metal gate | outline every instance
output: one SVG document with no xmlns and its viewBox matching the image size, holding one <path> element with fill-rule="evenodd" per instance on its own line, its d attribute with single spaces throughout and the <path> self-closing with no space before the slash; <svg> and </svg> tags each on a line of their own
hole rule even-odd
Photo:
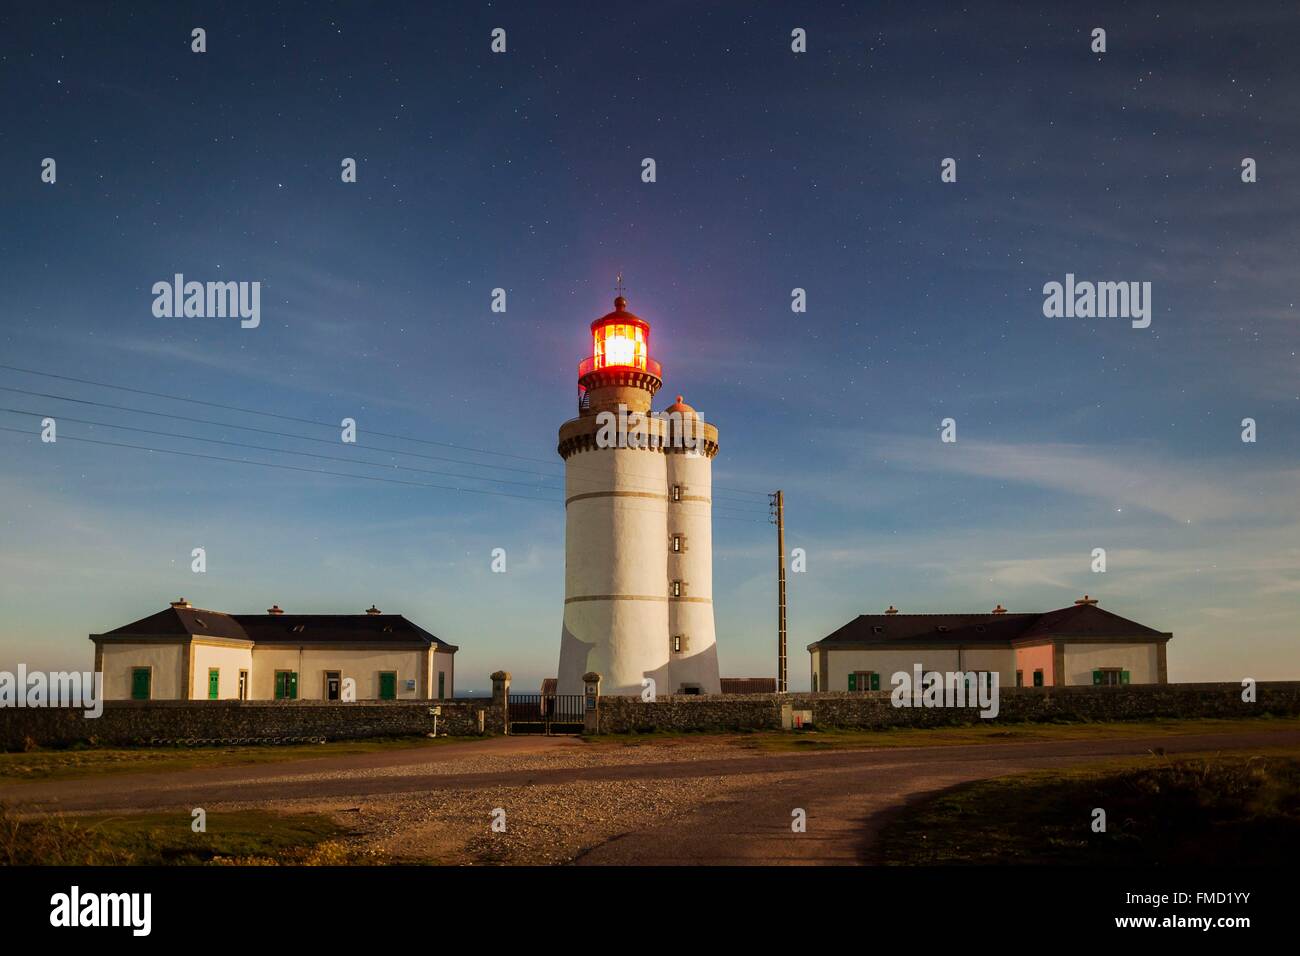
<svg viewBox="0 0 1300 956">
<path fill-rule="evenodd" d="M 533 694 L 518 694 L 510 693 L 508 702 L 509 734 L 582 734 L 584 726 L 584 699 L 582 695 Z"/>
</svg>

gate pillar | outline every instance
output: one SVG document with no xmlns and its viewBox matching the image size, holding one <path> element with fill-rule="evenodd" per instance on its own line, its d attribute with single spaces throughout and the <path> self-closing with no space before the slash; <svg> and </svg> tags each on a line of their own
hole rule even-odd
<svg viewBox="0 0 1300 956">
<path fill-rule="evenodd" d="M 599 734 L 599 709 L 601 674 L 593 671 L 583 674 L 584 690 L 583 725 L 585 734 Z"/>
<path fill-rule="evenodd" d="M 498 709 L 501 716 L 503 731 L 506 735 L 510 733 L 509 694 L 511 675 L 508 671 L 501 670 L 491 674 L 490 678 L 492 682 L 492 701 L 493 707 Z"/>
</svg>

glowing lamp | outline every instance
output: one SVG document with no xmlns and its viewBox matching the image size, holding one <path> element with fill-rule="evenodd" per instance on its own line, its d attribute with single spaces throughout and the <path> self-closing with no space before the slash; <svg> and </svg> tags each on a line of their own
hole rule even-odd
<svg viewBox="0 0 1300 956">
<path fill-rule="evenodd" d="M 649 325 L 642 319 L 626 311 L 626 300 L 620 296 L 615 302 L 615 311 L 593 322 L 591 328 L 593 338 L 592 369 L 597 370 L 609 367 L 627 367 L 646 370 L 649 353 Z"/>
</svg>

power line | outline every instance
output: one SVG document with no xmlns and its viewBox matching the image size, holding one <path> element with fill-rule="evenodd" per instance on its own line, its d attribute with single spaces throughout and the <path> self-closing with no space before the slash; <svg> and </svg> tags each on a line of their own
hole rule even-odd
<svg viewBox="0 0 1300 956">
<path fill-rule="evenodd" d="M 346 457 L 319 454 L 204 437 L 83 419 L 60 415 L 58 420 L 93 426 L 124 430 L 163 437 L 202 442 L 279 454 L 286 454 L 378 468 L 387 468 L 445 477 L 462 478 L 467 480 L 523 486 L 537 488 L 536 483 L 439 471 L 389 463 L 361 460 L 355 461 Z M 0 407 L 0 412 L 23 415 L 40 418 L 44 414 L 21 409 Z M 720 510 L 741 513 L 736 509 L 724 508 Z M 559 490 L 552 488 L 539 488 L 536 490 L 551 491 Z"/>
<path fill-rule="evenodd" d="M 428 488 L 557 504 L 556 499 L 522 495 L 492 490 L 468 488 L 351 473 L 344 473 L 271 462 L 264 462 L 140 445 L 74 436 L 63 436 L 59 440 L 80 442 L 98 445 L 246 465 L 265 467 L 331 477 L 348 478 L 416 487 Z M 0 431 L 32 437 L 29 430 L 0 426 Z M 762 523 L 754 519 L 715 515 L 721 520 L 731 520 Z M 623 507 L 625 511 L 647 511 L 649 510 Z"/>
<path fill-rule="evenodd" d="M 147 390 L 84 379 L 8 365 L 0 364 L 1 369 L 93 386 L 118 390 L 163 399 L 191 403 L 246 414 L 254 414 L 304 424 L 335 429 L 339 426 L 331 422 L 325 422 L 209 401 L 182 397 Z M 445 442 L 368 429 L 376 436 L 504 457 L 556 466 L 555 462 L 548 460 Z M 768 498 L 767 493 L 744 489 L 715 485 L 715 489 Z M 505 467 L 484 465 L 482 467 Z M 467 464 L 478 463 L 461 462 Z"/>
<path fill-rule="evenodd" d="M 0 390 L 24 395 L 161 418 L 223 428 L 229 428 L 336 447 L 337 441 L 317 438 L 255 427 L 120 405 L 4 386 L 0 386 Z M 565 476 L 547 474 L 532 470 L 502 465 L 495 465 L 376 446 L 364 446 L 378 452 L 465 465 L 482 468 L 502 470 L 536 476 L 547 481 L 561 481 Z M 482 481 L 509 484 L 530 484 L 489 477 L 447 475 L 453 477 L 463 477 Z M 602 484 L 606 482 L 572 476 L 571 481 L 592 484 Z M 85 422 L 106 427 L 127 427 L 103 423 Z M 335 456 L 316 456 L 335 460 L 348 461 Z M 653 482 L 648 488 L 658 490 L 660 482 Z M 170 435 L 170 437 L 191 438 L 195 436 Z M 372 462 L 360 462 L 364 464 L 379 465 Z M 729 509 L 740 512 L 742 508 Z M 23 411 L 22 414 L 36 414 Z M 205 441 L 209 439 L 194 438 Z M 272 451 L 277 449 L 260 449 Z"/>
<path fill-rule="evenodd" d="M 233 428 L 243 432 L 252 432 L 294 440 L 314 442 L 318 445 L 338 446 L 339 442 L 331 440 L 286 432 L 278 432 L 268 428 L 258 428 L 253 425 L 238 425 L 230 422 L 195 418 L 191 415 L 178 415 L 173 412 L 152 411 L 147 408 L 135 408 L 110 402 L 97 402 L 89 398 L 73 398 L 68 395 L 59 395 L 47 392 L 33 392 L 29 389 L 17 389 L 7 385 L 0 385 L 0 392 L 11 392 L 33 398 L 48 398 L 56 401 L 126 412 L 137 415 L 150 415 L 154 418 L 169 419 L 219 428 Z M 523 475 L 532 475 L 546 481 L 564 481 L 564 475 L 548 475 L 533 468 L 517 468 L 502 464 L 490 464 L 436 455 L 423 454 L 418 451 L 406 451 L 368 444 L 368 449 L 391 455 L 405 455 L 409 458 L 419 458 L 455 464 L 466 464 L 473 468 L 494 468 L 499 471 L 519 472 Z M 568 478 L 576 483 L 605 485 L 607 480 L 587 479 L 576 475 Z M 658 491 L 660 483 L 650 478 L 652 484 L 645 487 Z M 481 481 L 498 481 L 503 484 L 516 484 L 485 476 Z M 90 423 L 104 425 L 105 428 L 114 428 L 109 423 Z M 724 501 L 739 501 L 723 495 Z M 736 507 L 735 511 L 742 511 L 741 507 Z M 328 426 L 337 429 L 337 424 Z M 740 502 L 746 506 L 750 502 Z"/>
</svg>

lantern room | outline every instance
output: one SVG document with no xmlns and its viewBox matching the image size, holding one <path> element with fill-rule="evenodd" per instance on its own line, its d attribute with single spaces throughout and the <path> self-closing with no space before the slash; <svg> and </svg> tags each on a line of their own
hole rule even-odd
<svg viewBox="0 0 1300 956">
<path fill-rule="evenodd" d="M 624 367 L 648 371 L 653 364 L 649 357 L 649 324 L 626 310 L 627 302 L 622 295 L 615 299 L 615 310 L 592 322 L 591 328 L 593 344 L 590 361 L 582 364 L 580 373 L 614 367 Z"/>
<path fill-rule="evenodd" d="M 585 413 L 591 408 L 589 390 L 620 388 L 619 398 L 637 406 L 648 404 L 648 400 L 661 385 L 662 369 L 650 356 L 650 324 L 627 310 L 627 300 L 621 295 L 615 299 L 614 310 L 591 323 L 592 346 L 590 354 L 579 363 L 579 409 Z M 630 387 L 649 393 L 644 397 L 623 395 L 621 390 Z"/>
</svg>

